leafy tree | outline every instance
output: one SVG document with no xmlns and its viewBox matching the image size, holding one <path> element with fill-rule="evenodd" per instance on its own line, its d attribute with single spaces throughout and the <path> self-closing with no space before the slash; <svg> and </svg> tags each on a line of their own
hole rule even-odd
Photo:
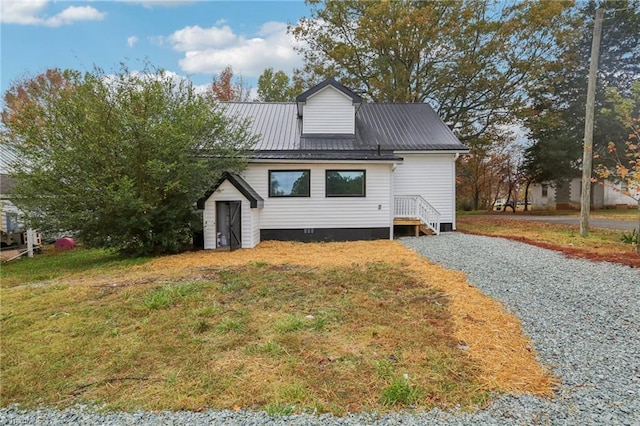
<svg viewBox="0 0 640 426">
<path fill-rule="evenodd" d="M 529 179 L 534 182 L 555 181 L 578 176 L 581 169 L 586 101 L 592 37 L 593 19 L 597 7 L 605 10 L 601 42 L 595 109 L 594 152 L 605 153 L 610 140 L 620 147 L 627 139 L 627 131 L 624 124 L 610 114 L 615 100 L 614 92 L 622 97 L 629 97 L 633 85 L 640 77 L 640 2 L 636 0 L 605 0 L 588 2 L 579 10 L 575 20 L 576 37 L 564 39 L 563 52 L 547 71 L 546 78 L 531 93 L 532 107 L 524 116 L 533 143 L 526 153 L 526 168 Z"/>
<path fill-rule="evenodd" d="M 460 164 L 457 168 L 457 197 L 460 208 L 471 210 L 491 209 L 495 203 L 503 194 L 515 192 L 514 165 L 519 154 L 509 137 L 499 132 L 495 131 L 487 134 L 472 146 L 469 154 L 460 158 Z"/>
<path fill-rule="evenodd" d="M 605 179 L 620 183 L 621 192 L 637 201 L 638 211 L 638 231 L 640 234 L 640 117 L 640 108 L 636 116 L 631 119 L 630 128 L 631 132 L 628 139 L 623 149 L 619 149 L 613 141 L 608 144 L 609 158 L 613 158 L 613 162 L 599 164 L 596 170 L 599 177 Z M 636 244 L 636 252 L 640 254 L 640 240 Z"/>
<path fill-rule="evenodd" d="M 484 0 L 444 1 L 412 1 L 364 2 L 355 0 L 337 1 L 309 0 L 313 7 L 310 18 L 303 19 L 290 30 L 298 40 L 304 42 L 298 50 L 304 55 L 307 78 L 313 80 L 322 77 L 336 77 L 367 99 L 378 102 L 428 102 L 434 105 L 443 119 L 456 131 L 462 140 L 470 141 L 481 136 L 492 127 L 511 122 L 526 102 L 528 90 L 544 72 L 545 64 L 556 54 L 556 38 L 564 36 L 567 3 L 554 1 L 504 3 Z"/>
<path fill-rule="evenodd" d="M 229 64 L 219 75 L 214 75 L 210 88 L 213 99 L 224 102 L 246 102 L 251 100 L 250 97 L 251 88 L 245 84 L 242 75 L 234 79 L 234 73 L 232 68 Z"/>
<path fill-rule="evenodd" d="M 298 40 L 303 42 L 299 48 L 305 59 L 304 73 L 308 81 L 315 82 L 320 78 L 335 77 L 361 95 L 366 100 L 378 102 L 427 102 L 433 105 L 443 119 L 464 143 L 470 145 L 474 158 L 470 161 L 462 161 L 457 169 L 461 186 L 470 185 L 475 188 L 468 201 L 476 207 L 487 205 L 493 196 L 489 182 L 474 181 L 493 174 L 495 158 L 481 157 L 493 153 L 492 144 L 502 145 L 505 139 L 498 135 L 505 126 L 517 123 L 521 112 L 528 104 L 531 91 L 546 74 L 546 68 L 557 57 L 562 41 L 571 35 L 571 3 L 559 1 L 533 1 L 504 2 L 487 0 L 415 1 L 364 2 L 355 0 L 308 0 L 313 8 L 310 16 L 289 29 Z"/>
<path fill-rule="evenodd" d="M 123 65 L 116 73 L 108 74 L 99 69 L 84 73 L 70 70 L 49 70 L 45 74 L 16 83 L 4 94 L 5 104 L 2 114 L 2 146 L 17 152 L 20 161 L 13 164 L 12 174 L 17 178 L 13 201 L 23 211 L 32 225 L 44 231 L 74 231 L 84 242 L 135 254 L 174 252 L 190 241 L 190 225 L 195 217 L 195 203 L 224 170 L 239 170 L 246 164 L 240 155 L 252 140 L 244 125 L 227 117 L 210 97 L 198 95 L 189 81 L 173 77 L 147 64 L 142 72 L 132 73 Z"/>
<path fill-rule="evenodd" d="M 264 102 L 292 102 L 300 92 L 292 85 L 287 74 L 282 71 L 278 71 L 274 72 L 273 68 L 266 68 L 258 79 L 258 87 L 257 91 L 258 95 L 258 100 Z"/>
</svg>

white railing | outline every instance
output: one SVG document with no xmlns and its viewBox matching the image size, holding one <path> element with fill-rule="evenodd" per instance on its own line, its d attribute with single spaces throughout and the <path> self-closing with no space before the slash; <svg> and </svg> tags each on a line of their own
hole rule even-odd
<svg viewBox="0 0 640 426">
<path fill-rule="evenodd" d="M 419 220 L 425 225 L 431 229 L 435 234 L 439 234 L 440 230 L 440 218 L 441 214 L 435 208 L 419 195 L 406 195 L 402 196 L 394 196 L 394 218 L 400 218 L 415 219 Z"/>
</svg>

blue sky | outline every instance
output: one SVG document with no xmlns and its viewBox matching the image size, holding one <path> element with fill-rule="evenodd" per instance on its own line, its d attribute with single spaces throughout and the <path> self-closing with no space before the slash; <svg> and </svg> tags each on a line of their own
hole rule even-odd
<svg viewBox="0 0 640 426">
<path fill-rule="evenodd" d="M 294 39 L 286 33 L 286 23 L 294 23 L 303 16 L 309 16 L 309 7 L 301 1 L 195 1 L 148 0 L 95 1 L 1 0 L 0 20 L 1 58 L 0 78 L 3 94 L 15 80 L 25 75 L 35 75 L 52 67 L 91 70 L 95 64 L 108 71 L 117 68 L 120 62 L 126 62 L 133 71 L 140 68 L 140 60 L 148 59 L 152 64 L 180 75 L 189 77 L 195 85 L 205 85 L 227 65 L 232 65 L 235 75 L 239 74 L 256 90 L 257 78 L 267 66 L 291 74 L 292 68 L 302 66 L 302 58 L 293 51 Z"/>
</svg>

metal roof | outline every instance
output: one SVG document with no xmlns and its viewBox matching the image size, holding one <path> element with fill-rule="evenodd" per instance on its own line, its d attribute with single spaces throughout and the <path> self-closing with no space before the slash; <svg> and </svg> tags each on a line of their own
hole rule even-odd
<svg viewBox="0 0 640 426">
<path fill-rule="evenodd" d="M 388 160 L 394 158 L 393 151 L 437 151 L 441 150 L 467 152 L 468 148 L 460 142 L 448 127 L 428 104 L 416 103 L 404 103 L 362 104 L 356 111 L 356 135 L 334 134 L 301 134 L 302 118 L 298 118 L 296 103 L 226 103 L 225 114 L 241 119 L 249 119 L 251 132 L 259 136 L 254 148 L 253 158 L 324 159 L 370 159 L 379 158 L 378 149 Z"/>
</svg>

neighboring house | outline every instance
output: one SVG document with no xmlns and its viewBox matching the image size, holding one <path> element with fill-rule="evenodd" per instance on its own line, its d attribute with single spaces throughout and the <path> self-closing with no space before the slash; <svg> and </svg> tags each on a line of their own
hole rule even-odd
<svg viewBox="0 0 640 426">
<path fill-rule="evenodd" d="M 2 232 L 2 240 L 0 243 L 2 247 L 14 244 L 20 244 L 21 240 L 17 235 L 24 230 L 22 224 L 20 224 L 18 220 L 20 212 L 9 200 L 9 196 L 14 183 L 14 179 L 4 173 L 0 175 L 0 214 L 1 218 L 0 225 L 0 232 Z"/>
<path fill-rule="evenodd" d="M 0 230 L 9 233 L 20 231 L 22 227 L 18 222 L 17 219 L 19 211 L 9 200 L 9 196 L 15 180 L 6 174 L 0 174 L 0 196 L 1 226 Z"/>
<path fill-rule="evenodd" d="M 559 210 L 572 209 L 580 209 L 582 189 L 582 184 L 580 176 L 559 184 L 552 184 L 548 183 L 531 185 L 531 205 L 533 210 L 555 209 Z M 637 201 L 621 192 L 622 187 L 620 183 L 607 182 L 592 184 L 591 189 L 591 207 L 594 208 L 633 208 L 637 207 Z"/>
<path fill-rule="evenodd" d="M 459 155 L 468 151 L 428 104 L 386 104 L 364 103 L 360 97 L 333 79 L 329 79 L 298 96 L 295 103 L 228 103 L 226 114 L 251 120 L 251 132 L 260 136 L 248 159 L 248 167 L 239 175 L 226 173 L 197 204 L 203 211 L 204 248 L 233 247 L 251 248 L 263 240 L 335 241 L 378 239 L 393 239 L 394 225 L 411 225 L 424 231 L 430 229 L 436 233 L 455 229 L 455 162 Z"/>
</svg>

